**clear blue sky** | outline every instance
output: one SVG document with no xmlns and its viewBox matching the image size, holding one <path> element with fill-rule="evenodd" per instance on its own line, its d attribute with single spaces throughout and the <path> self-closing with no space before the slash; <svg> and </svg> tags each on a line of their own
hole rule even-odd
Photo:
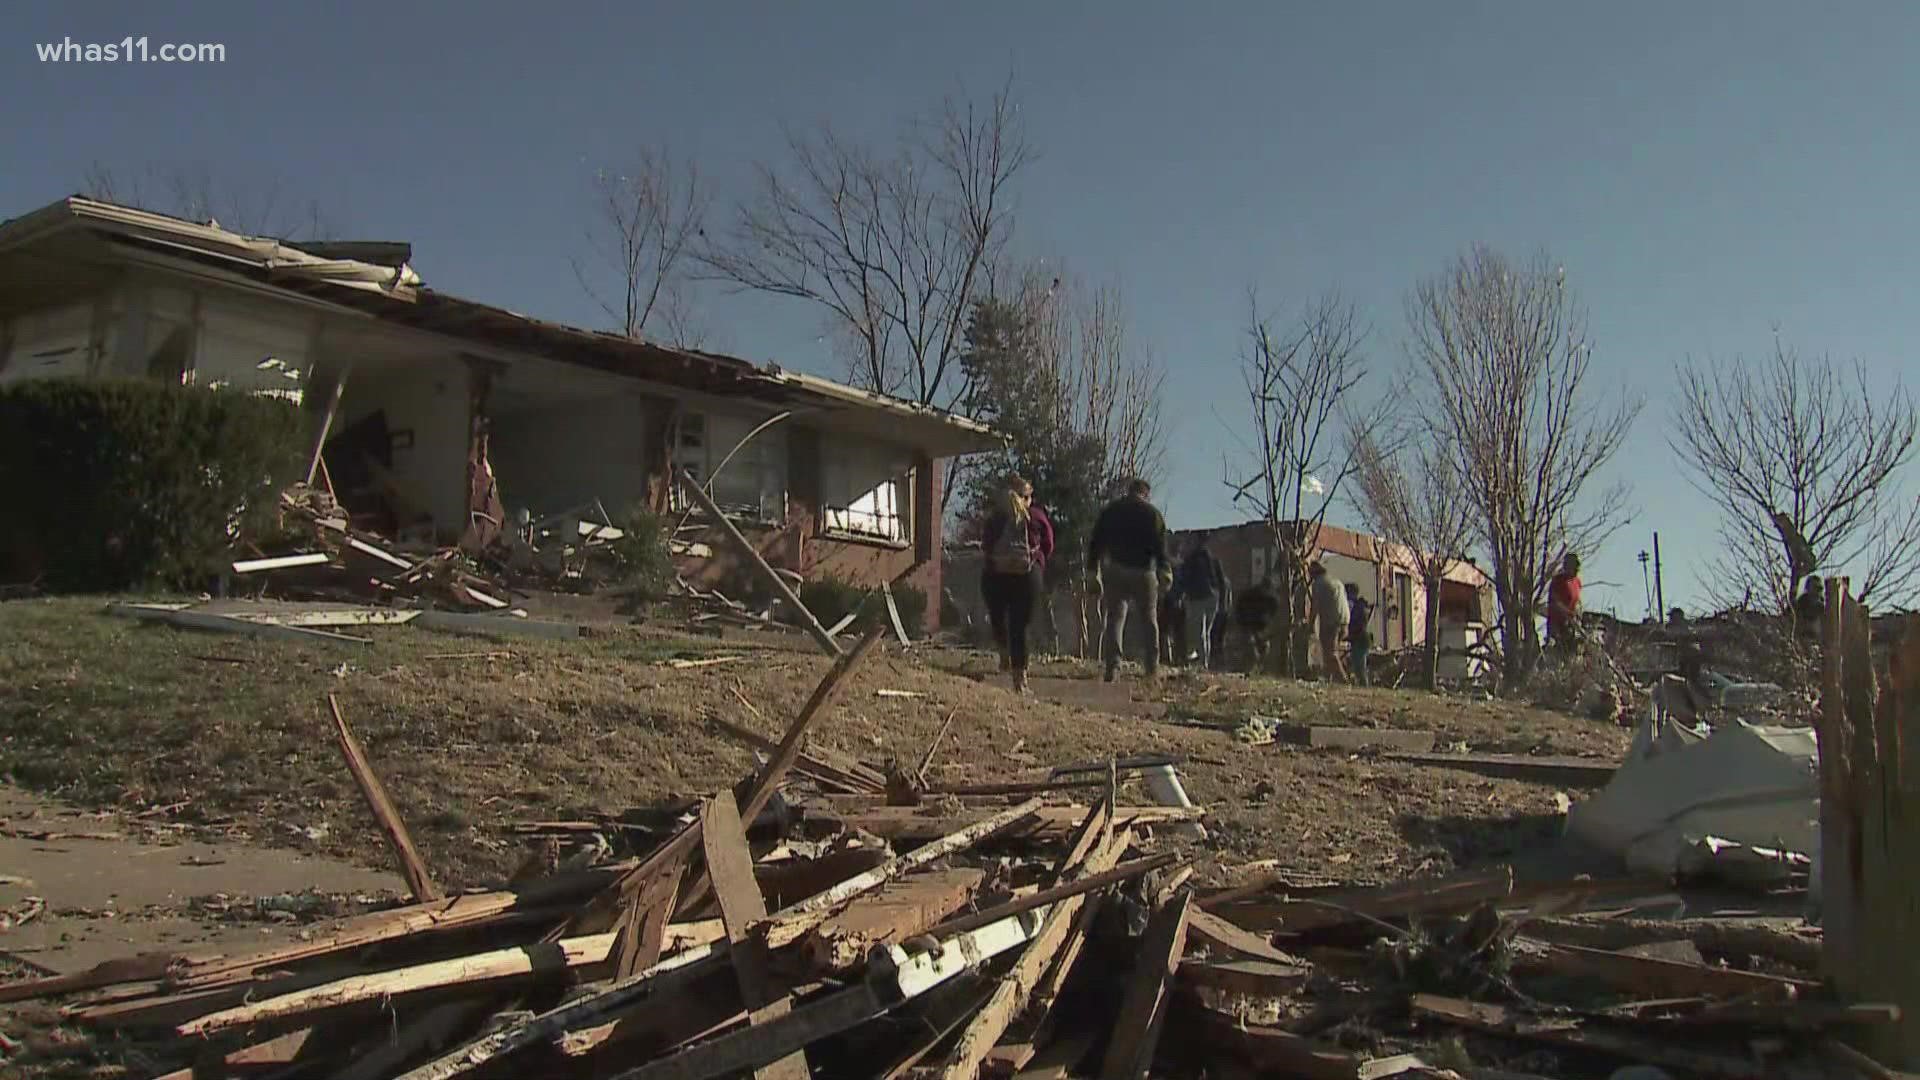
<svg viewBox="0 0 1920 1080">
<path fill-rule="evenodd" d="M 1903 370 L 1920 327 L 1916 285 L 1920 5 L 1749 2 L 1567 4 L 1441 3 L 883 3 L 511 4 L 381 4 L 7 5 L 0 18 L 0 97 L 10 118 L 0 157 L 0 218 L 75 191 L 88 165 L 201 169 L 232 186 L 277 184 L 292 197 L 318 199 L 343 235 L 410 240 L 429 285 L 551 318 L 601 323 L 568 269 L 587 224 L 586 176 L 646 143 L 696 157 L 724 190 L 738 191 L 752 162 L 778 154 L 781 124 L 830 119 L 850 135 L 876 137 L 962 83 L 986 92 L 1011 69 L 1039 160 L 1021 181 L 1019 249 L 1126 288 L 1137 334 L 1169 364 L 1170 474 L 1160 489 L 1176 527 L 1233 520 L 1219 474 L 1240 409 L 1234 364 L 1247 285 L 1282 305 L 1337 287 L 1367 311 L 1379 364 L 1399 363 L 1407 289 L 1475 240 L 1521 255 L 1544 246 L 1564 265 L 1591 312 L 1600 384 L 1642 392 L 1650 402 L 1617 473 L 1634 484 L 1636 519 L 1589 563 L 1590 604 L 1636 617 L 1644 605 L 1636 553 L 1661 531 L 1670 602 L 1697 606 L 1696 571 L 1715 521 L 1678 475 L 1662 434 L 1663 401 L 1678 360 L 1765 352 L 1775 325 L 1803 350 L 1865 360 L 1880 378 Z M 705 297 L 705 315 L 729 352 L 837 375 L 813 313 L 773 299 Z M 112 42 L 128 35 L 227 45 L 226 63 L 198 66 L 41 64 L 31 46 L 64 37 Z"/>
</svg>

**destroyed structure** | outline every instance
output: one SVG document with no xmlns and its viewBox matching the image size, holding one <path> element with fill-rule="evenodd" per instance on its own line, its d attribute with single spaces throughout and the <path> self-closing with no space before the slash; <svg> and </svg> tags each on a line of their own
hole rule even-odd
<svg viewBox="0 0 1920 1080">
<path fill-rule="evenodd" d="M 310 485 L 335 500 L 318 516 L 403 544 L 484 550 L 503 533 L 539 523 L 610 525 L 635 504 L 682 513 L 689 505 L 677 474 L 711 481 L 711 496 L 769 564 L 802 579 L 835 578 L 863 588 L 899 581 L 940 595 L 943 459 L 1000 445 L 987 428 L 963 418 L 775 367 L 547 322 L 428 289 L 409 265 L 410 245 L 395 243 L 285 243 L 76 196 L 0 224 L 0 382 L 50 376 L 133 376 L 275 393 L 300 401 L 318 453 Z M 695 586 L 716 586 L 753 572 L 710 519 L 706 528 L 675 535 L 683 577 Z"/>
</svg>

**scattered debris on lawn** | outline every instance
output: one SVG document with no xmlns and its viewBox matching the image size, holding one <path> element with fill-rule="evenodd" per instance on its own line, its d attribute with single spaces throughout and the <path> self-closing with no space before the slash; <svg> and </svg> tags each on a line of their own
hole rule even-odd
<svg viewBox="0 0 1920 1080">
<path fill-rule="evenodd" d="M 305 926 L 297 940 L 255 950 L 209 949 L 121 958 L 78 973 L 0 984 L 0 1002 L 57 997 L 64 1021 L 129 1039 L 146 1059 L 178 1067 L 167 1080 L 274 1073 L 438 1080 L 464 1076 L 723 1077 L 1223 1076 L 1604 1076 L 1625 1063 L 1718 1077 L 1783 1076 L 1833 1060 L 1833 1036 L 1898 1016 L 1892 1006 L 1831 1000 L 1812 974 L 1819 939 L 1754 918 L 1666 922 L 1626 917 L 1670 890 L 1668 876 L 1519 882 L 1507 865 L 1373 887 L 1308 883 L 1275 871 L 1226 889 L 1196 890 L 1184 835 L 1206 815 L 1184 795 L 1171 754 L 1061 765 L 989 784 L 930 786 L 925 778 L 946 727 L 917 763 L 873 765 L 807 745 L 811 727 L 837 704 L 849 675 L 891 627 L 879 622 L 836 662 L 777 742 L 712 713 L 713 725 L 754 748 L 762 764 L 730 790 L 578 820 L 515 825 L 535 851 L 506 888 L 460 892 L 433 882 L 345 715 L 330 701 L 334 740 L 414 893 L 414 903 Z M 1129 804 L 1136 782 L 1154 805 Z"/>
</svg>

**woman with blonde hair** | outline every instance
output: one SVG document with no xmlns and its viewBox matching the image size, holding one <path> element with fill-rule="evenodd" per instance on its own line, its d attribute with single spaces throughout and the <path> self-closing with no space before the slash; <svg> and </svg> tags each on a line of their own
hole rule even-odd
<svg viewBox="0 0 1920 1080">
<path fill-rule="evenodd" d="M 981 543 L 986 559 L 981 583 L 1002 671 L 1010 671 L 1014 691 L 1025 694 L 1028 659 L 1028 629 L 1041 591 L 1046 562 L 1054 551 L 1054 531 L 1044 511 L 1032 503 L 1032 484 L 1018 475 L 1010 477 L 985 525 Z"/>
</svg>

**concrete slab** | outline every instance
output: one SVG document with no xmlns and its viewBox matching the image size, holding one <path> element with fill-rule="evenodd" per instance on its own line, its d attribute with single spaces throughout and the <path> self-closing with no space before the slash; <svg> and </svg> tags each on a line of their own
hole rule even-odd
<svg viewBox="0 0 1920 1080">
<path fill-rule="evenodd" d="M 1322 748 L 1350 749 L 1379 748 L 1403 752 L 1426 752 L 1432 750 L 1436 740 L 1435 733 L 1429 730 L 1378 729 L 1328 726 L 1310 726 L 1304 732 L 1306 746 Z"/>
<path fill-rule="evenodd" d="M 239 897 L 261 897 L 308 891 L 370 895 L 405 892 L 404 882 L 395 874 L 280 850 L 204 842 L 160 843 L 131 836 L 116 819 L 69 810 L 13 787 L 0 786 L 0 872 L 14 881 L 0 884 L 0 909 L 17 912 L 27 909 L 29 896 L 42 898 L 45 909 L 25 924 L 0 933 L 0 950 L 56 974 L 83 969 L 100 961 L 144 951 L 159 951 L 212 943 L 243 942 L 257 944 L 292 936 L 298 927 L 242 924 L 195 918 L 188 901 L 218 893 Z"/>
<path fill-rule="evenodd" d="M 1168 714 L 1165 702 L 1134 700 L 1135 684 L 1124 679 L 1109 683 L 1097 679 L 1081 679 L 1029 677 L 1029 688 L 1034 695 L 1052 701 L 1117 715 L 1159 718 Z"/>
</svg>

